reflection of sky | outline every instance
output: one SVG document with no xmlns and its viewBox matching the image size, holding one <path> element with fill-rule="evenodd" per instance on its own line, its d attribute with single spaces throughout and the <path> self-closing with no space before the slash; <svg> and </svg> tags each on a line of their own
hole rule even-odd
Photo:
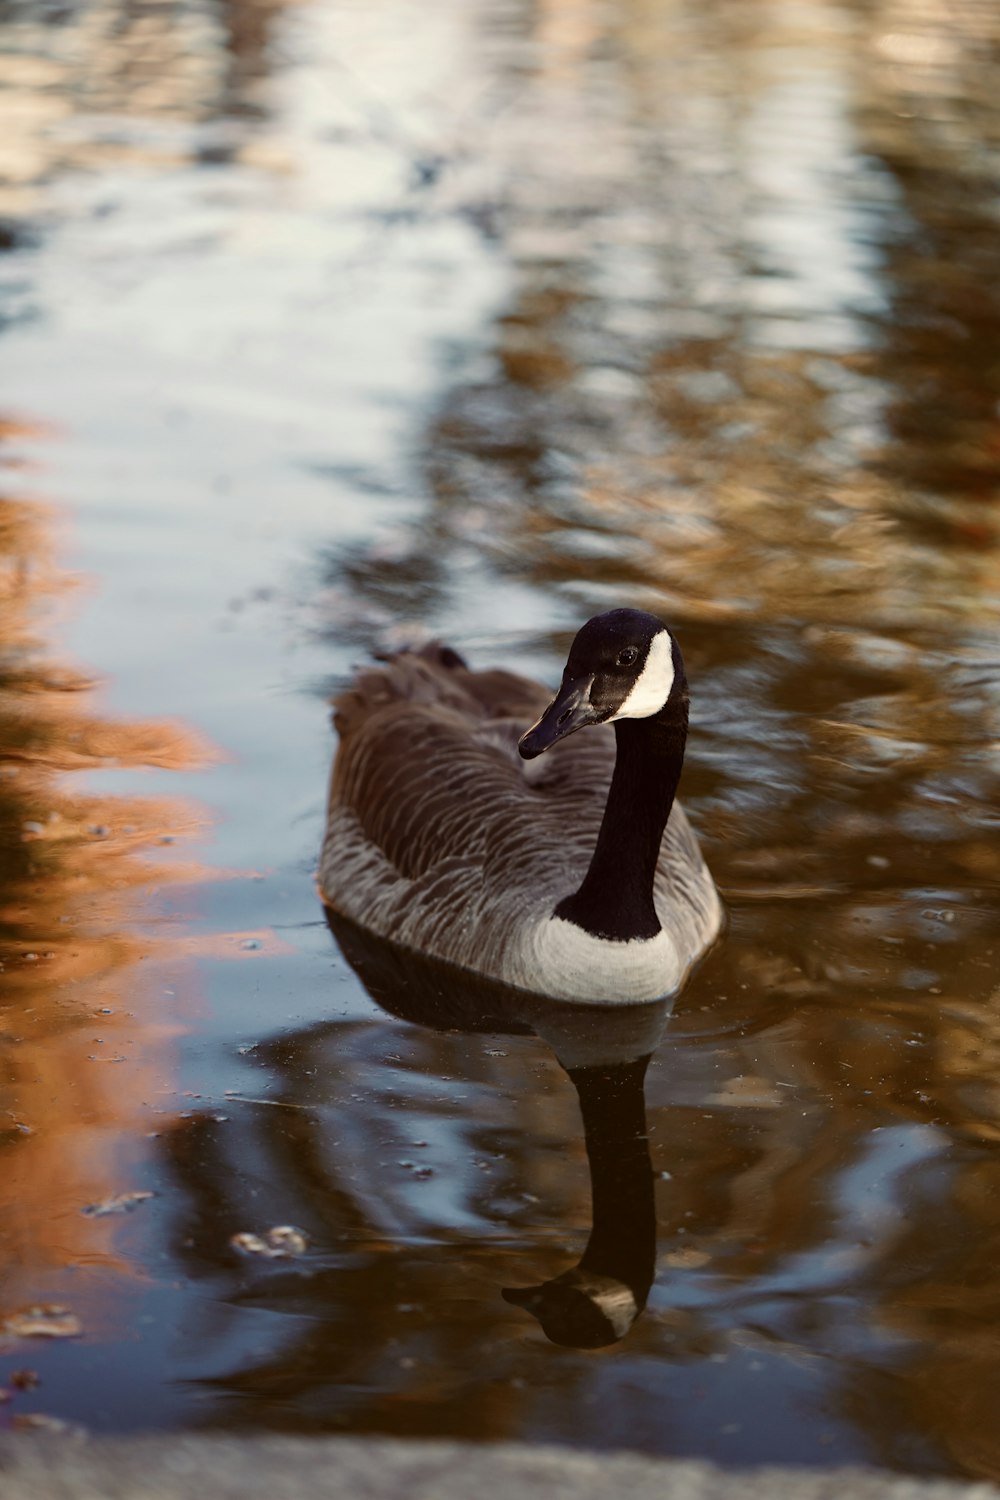
<svg viewBox="0 0 1000 1500">
<path fill-rule="evenodd" d="M 886 312 L 885 294 L 880 290 L 881 255 L 877 246 L 872 216 L 884 213 L 895 195 L 889 175 L 861 155 L 850 118 L 854 99 L 837 63 L 844 60 L 837 47 L 802 55 L 793 81 L 782 79 L 755 97 L 741 126 L 748 199 L 748 239 L 765 274 L 754 277 L 747 291 L 754 339 L 777 348 L 807 346 L 821 353 L 843 354 L 868 346 L 871 338 L 869 317 Z"/>
<path fill-rule="evenodd" d="M 460 66 L 455 48 L 467 24 L 460 12 L 416 29 L 406 46 L 383 48 L 387 23 L 361 20 L 353 46 L 364 61 L 362 82 L 339 64 L 344 17 L 321 8 L 289 26 L 270 142 L 283 145 L 274 166 L 255 158 L 261 131 L 241 126 L 237 138 L 249 161 L 224 172 L 191 163 L 187 153 L 218 128 L 181 123 L 114 125 L 126 160 L 108 147 L 108 119 L 80 115 L 56 136 L 59 148 L 82 152 L 88 171 L 60 179 L 50 199 L 63 227 L 31 257 L 32 299 L 43 315 L 8 334 L 0 400 L 20 411 L 44 413 L 65 437 L 37 451 L 39 493 L 56 491 L 77 518 L 76 561 L 103 580 L 100 592 L 73 622 L 74 650 L 112 679 L 114 699 L 140 712 L 185 712 L 238 761 L 223 775 L 189 783 L 222 817 L 214 853 L 221 863 L 272 864 L 292 845 L 302 861 L 310 857 L 330 740 L 320 711 L 288 685 L 322 679 L 341 664 L 302 635 L 308 618 L 294 599 L 273 597 L 330 536 L 367 535 L 413 496 L 412 452 L 423 407 L 445 359 L 453 363 L 497 296 L 498 276 L 472 231 L 449 215 L 424 215 L 401 230 L 385 218 L 406 187 L 412 131 L 425 124 L 432 84 Z M 309 824 L 295 823 L 305 808 L 281 792 L 261 801 L 250 786 L 265 764 L 283 779 L 308 744 L 313 752 L 293 783 L 308 788 Z M 379 125 L 383 112 L 400 134 L 383 140 Z M 260 712 L 260 691 L 281 712 Z M 427 91 L 410 112 L 404 96 Z"/>
</svg>

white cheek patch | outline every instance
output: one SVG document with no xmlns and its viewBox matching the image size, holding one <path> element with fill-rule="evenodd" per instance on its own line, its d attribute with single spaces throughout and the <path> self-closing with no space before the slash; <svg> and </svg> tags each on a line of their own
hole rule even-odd
<svg viewBox="0 0 1000 1500">
<path fill-rule="evenodd" d="M 660 711 L 666 703 L 671 691 L 674 679 L 672 636 L 664 629 L 652 638 L 642 672 L 619 709 L 607 722 L 614 722 L 621 719 L 636 719 L 649 717 Z"/>
</svg>

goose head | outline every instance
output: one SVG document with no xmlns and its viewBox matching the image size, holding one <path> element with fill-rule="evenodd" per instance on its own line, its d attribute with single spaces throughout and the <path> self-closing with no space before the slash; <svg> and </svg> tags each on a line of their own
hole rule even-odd
<svg viewBox="0 0 1000 1500">
<path fill-rule="evenodd" d="M 560 688 L 552 703 L 518 743 L 522 758 L 534 759 L 562 739 L 587 725 L 631 720 L 670 720 L 674 709 L 680 719 L 686 706 L 686 682 L 679 649 L 670 631 L 655 615 L 632 609 L 615 609 L 592 618 L 579 630 L 571 647 Z"/>
</svg>

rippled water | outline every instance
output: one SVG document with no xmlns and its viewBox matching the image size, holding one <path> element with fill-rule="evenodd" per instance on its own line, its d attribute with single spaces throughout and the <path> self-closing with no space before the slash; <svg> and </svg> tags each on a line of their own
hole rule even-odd
<svg viewBox="0 0 1000 1500">
<path fill-rule="evenodd" d="M 998 12 L 973 0 L 735 0 L 353 3 L 343 0 L 5 0 L 0 6 L 0 463 L 0 774 L 3 1081 L 0 1087 L 0 1386 L 28 1368 L 0 1424 L 42 1414 L 104 1431 L 180 1426 L 538 1439 L 748 1462 L 843 1463 L 1000 1478 L 999 1160 L 1000 328 Z M 377 637 L 416 622 L 469 652 L 552 678 L 575 626 L 597 608 L 624 602 L 657 609 L 679 630 L 695 706 L 683 794 L 728 904 L 729 932 L 673 1009 L 581 1018 L 406 972 L 327 928 L 312 881 L 332 745 L 324 699 Z M 300 1228 L 309 1246 L 291 1259 L 239 1252 L 232 1236 Z M 22 1313 L 55 1304 L 80 1321 L 78 1337 L 27 1337 Z M 594 1287 L 613 1290 L 612 1342 L 583 1306 Z"/>
</svg>

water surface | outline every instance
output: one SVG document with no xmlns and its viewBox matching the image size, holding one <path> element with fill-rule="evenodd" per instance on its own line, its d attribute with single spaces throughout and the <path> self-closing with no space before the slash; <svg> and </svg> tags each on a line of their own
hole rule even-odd
<svg viewBox="0 0 1000 1500">
<path fill-rule="evenodd" d="M 181 4 L 9 1 L 1 6 L 0 506 L 3 1081 L 0 1097 L 0 1313 L 57 1305 L 79 1320 L 79 1337 L 5 1339 L 0 1381 L 31 1368 L 41 1382 L 0 1407 L 4 1424 L 41 1414 L 101 1431 L 188 1427 L 529 1439 L 753 1462 L 864 1463 L 913 1472 L 1000 1477 L 994 1414 L 1000 1382 L 998 908 L 1000 256 L 996 215 L 1000 26 L 992 5 L 546 0 L 546 4 L 203 0 Z M 729 906 L 729 931 L 667 1018 L 562 1020 L 383 976 L 373 1000 L 329 932 L 312 885 L 332 742 L 324 699 L 377 639 L 402 627 L 440 632 L 482 665 L 498 660 L 553 680 L 578 622 L 617 602 L 658 610 L 682 638 L 695 705 L 683 795 Z M 599 1344 L 571 1276 L 621 1285 L 614 1340 Z M 292 1224 L 310 1243 L 290 1260 L 240 1254 L 230 1239 Z"/>
</svg>

